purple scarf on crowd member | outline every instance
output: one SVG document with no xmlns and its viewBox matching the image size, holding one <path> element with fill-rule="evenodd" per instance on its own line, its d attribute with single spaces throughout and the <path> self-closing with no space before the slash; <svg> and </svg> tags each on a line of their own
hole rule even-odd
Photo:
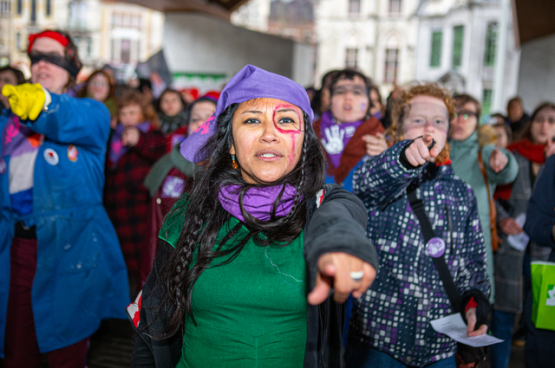
<svg viewBox="0 0 555 368">
<path fill-rule="evenodd" d="M 181 143 L 180 151 L 184 158 L 192 162 L 197 163 L 207 159 L 211 155 L 199 156 L 199 151 L 216 132 L 218 123 L 217 118 L 232 104 L 239 104 L 257 98 L 270 98 L 282 100 L 299 107 L 307 115 L 311 126 L 314 116 L 306 90 L 299 84 L 285 77 L 272 73 L 251 65 L 247 65 L 228 82 L 222 91 L 218 100 L 215 113 Z M 271 187 L 259 188 L 254 187 L 248 190 L 243 199 L 244 208 L 249 214 L 262 221 L 270 220 L 274 203 L 283 186 L 272 186 Z M 235 184 L 221 188 L 218 197 L 224 209 L 243 222 L 244 220 L 239 203 L 239 193 L 240 187 Z M 276 210 L 276 217 L 283 217 L 290 213 L 297 193 L 295 188 L 287 183 L 281 200 Z"/>
<path fill-rule="evenodd" d="M 335 168 L 339 167 L 343 152 L 348 143 L 355 133 L 356 129 L 364 122 L 361 120 L 356 122 L 337 124 L 331 112 L 328 111 L 323 113 L 320 124 L 320 130 L 322 138 L 322 143 L 329 157 L 332 164 Z"/>
<path fill-rule="evenodd" d="M 274 203 L 284 186 L 271 186 L 261 188 L 255 187 L 248 189 L 245 194 L 243 200 L 243 205 L 246 212 L 258 219 L 262 221 L 266 221 L 270 220 Z M 218 195 L 219 200 L 223 208 L 239 220 L 245 222 L 239 202 L 240 185 L 229 185 L 222 187 Z M 276 209 L 276 217 L 283 217 L 288 215 L 292 209 L 297 191 L 293 186 L 286 184 L 285 189 L 280 202 Z"/>
<path fill-rule="evenodd" d="M 128 147 L 122 145 L 122 133 L 126 128 L 122 124 L 118 124 L 115 129 L 112 136 L 110 143 L 110 147 L 109 158 L 112 164 L 112 166 L 116 166 L 119 160 L 127 151 Z M 140 132 L 145 133 L 150 129 L 151 122 L 147 121 L 139 124 L 135 126 Z"/>
</svg>

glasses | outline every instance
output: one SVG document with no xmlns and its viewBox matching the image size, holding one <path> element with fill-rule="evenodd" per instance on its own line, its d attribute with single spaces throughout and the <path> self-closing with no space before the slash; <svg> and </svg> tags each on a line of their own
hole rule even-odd
<svg viewBox="0 0 555 368">
<path fill-rule="evenodd" d="M 455 120 L 456 119 L 462 116 L 463 120 L 467 120 L 471 118 L 472 117 L 477 117 L 477 113 L 467 110 L 460 110 L 459 112 L 458 110 L 455 116 Z"/>
<path fill-rule="evenodd" d="M 356 96 L 362 95 L 366 95 L 366 88 L 363 86 L 337 86 L 339 87 L 334 87 L 332 90 L 332 96 L 343 95 L 349 92 Z"/>
</svg>

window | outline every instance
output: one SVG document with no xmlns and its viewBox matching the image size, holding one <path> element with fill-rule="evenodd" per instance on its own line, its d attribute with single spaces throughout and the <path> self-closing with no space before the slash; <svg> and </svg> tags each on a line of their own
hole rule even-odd
<svg viewBox="0 0 555 368">
<path fill-rule="evenodd" d="M 497 45 L 497 39 L 498 27 L 497 23 L 489 23 L 487 27 L 486 40 L 484 59 L 484 66 L 495 66 L 495 56 Z"/>
<path fill-rule="evenodd" d="M 16 49 L 20 51 L 22 51 L 21 42 L 21 33 L 19 32 L 17 32 L 16 37 Z"/>
<path fill-rule="evenodd" d="M 347 68 L 356 68 L 357 66 L 357 58 L 358 50 L 354 48 L 350 48 L 346 49 L 346 59 L 345 64 Z"/>
<path fill-rule="evenodd" d="M 389 83 L 396 83 L 397 79 L 398 69 L 398 63 L 399 49 L 386 49 L 384 82 Z"/>
<path fill-rule="evenodd" d="M 349 8 L 348 10 L 349 14 L 359 14 L 360 12 L 361 0 L 349 0 L 348 2 Z"/>
<path fill-rule="evenodd" d="M 88 11 L 87 7 L 87 3 L 80 1 L 73 1 L 69 3 L 69 11 L 68 28 L 74 30 L 87 30 L 87 22 L 88 16 L 87 11 Z"/>
<path fill-rule="evenodd" d="M 121 55 L 120 60 L 124 63 L 129 63 L 131 59 L 131 41 L 129 40 L 121 40 Z"/>
<path fill-rule="evenodd" d="M 51 14 L 51 0 L 46 0 L 46 8 L 45 13 L 46 11 L 46 16 L 50 16 Z"/>
<path fill-rule="evenodd" d="M 141 15 L 135 15 L 127 13 L 112 13 L 112 18 L 111 22 L 113 27 L 131 27 L 141 29 L 142 20 Z"/>
<path fill-rule="evenodd" d="M 17 0 L 17 14 L 20 15 L 22 14 L 22 0 Z"/>
<path fill-rule="evenodd" d="M 493 92 L 492 94 L 492 89 L 485 89 L 483 90 L 482 99 L 482 116 L 488 116 L 490 112 L 492 102 Z"/>
<path fill-rule="evenodd" d="M 10 11 L 10 1 L 6 0 L 5 0 L 0 3 L 0 14 L 5 15 L 9 15 Z"/>
<path fill-rule="evenodd" d="M 91 57 L 92 51 L 92 39 L 90 38 L 87 39 L 86 50 L 86 55 L 87 57 Z"/>
<path fill-rule="evenodd" d="M 36 22 L 36 0 L 31 0 L 31 14 L 30 18 L 31 22 Z"/>
<path fill-rule="evenodd" d="M 430 67 L 440 67 L 441 63 L 442 40 L 443 31 L 433 31 L 432 34 L 431 48 L 430 63 Z"/>
<path fill-rule="evenodd" d="M 462 65 L 463 41 L 464 43 L 464 26 L 455 26 L 453 29 L 453 43 L 452 66 L 454 70 Z"/>
<path fill-rule="evenodd" d="M 389 0 L 389 14 L 392 15 L 400 15 L 401 13 L 402 4 L 402 0 Z"/>
</svg>

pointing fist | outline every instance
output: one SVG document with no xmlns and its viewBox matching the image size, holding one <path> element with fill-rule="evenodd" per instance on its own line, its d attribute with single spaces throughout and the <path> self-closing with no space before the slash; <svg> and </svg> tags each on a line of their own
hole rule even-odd
<svg viewBox="0 0 555 368">
<path fill-rule="evenodd" d="M 27 83 L 18 86 L 8 85 L 4 85 L 2 92 L 4 96 L 8 97 L 10 106 L 12 112 L 23 120 L 36 120 L 45 107 L 50 101 L 50 94 L 39 84 L 31 84 Z"/>
<path fill-rule="evenodd" d="M 432 135 L 428 134 L 425 134 L 421 137 L 417 138 L 407 147 L 405 151 L 405 155 L 409 163 L 415 167 L 419 167 L 427 162 L 434 162 L 436 158 L 443 149 L 440 144 L 433 140 Z"/>
</svg>

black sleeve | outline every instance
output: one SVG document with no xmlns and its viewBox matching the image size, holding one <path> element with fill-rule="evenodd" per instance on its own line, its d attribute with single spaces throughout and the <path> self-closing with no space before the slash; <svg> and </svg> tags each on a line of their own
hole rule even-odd
<svg viewBox="0 0 555 368">
<path fill-rule="evenodd" d="M 423 165 L 417 166 L 413 166 L 408 160 L 406 156 L 406 150 L 410 145 L 411 144 L 407 144 L 402 150 L 400 154 L 399 160 L 402 165 L 407 169 L 409 170 L 418 168 L 419 167 Z"/>
<path fill-rule="evenodd" d="M 131 368 L 151 368 L 156 366 L 154 357 L 152 351 L 144 339 L 137 332 L 134 337 L 133 344 L 131 362 Z"/>
<path fill-rule="evenodd" d="M 152 270 L 147 279 L 142 291 L 142 303 L 140 311 L 140 320 L 139 327 L 135 329 L 136 334 L 134 338 L 131 367 L 136 368 L 149 367 L 164 368 L 175 367 L 181 357 L 182 339 L 182 334 L 175 334 L 168 338 L 161 339 L 157 338 L 165 329 L 168 316 L 171 311 L 165 305 L 163 309 L 159 310 L 160 304 L 165 293 L 165 285 L 158 281 L 173 253 L 174 248 L 163 240 L 158 240 L 158 246 L 157 253 Z"/>
<path fill-rule="evenodd" d="M 315 210 L 309 221 L 305 235 L 304 252 L 309 274 L 309 291 L 314 287 L 316 277 L 318 260 L 323 254 L 333 252 L 342 252 L 350 254 L 368 263 L 377 270 L 378 266 L 377 252 L 371 241 L 367 237 L 365 231 L 368 220 L 367 212 L 361 200 L 355 195 L 335 185 L 325 185 L 326 194 L 323 201 L 319 208 Z"/>
<path fill-rule="evenodd" d="M 480 290 L 472 289 L 465 292 L 462 297 L 461 304 L 460 312 L 465 323 L 467 323 L 465 312 L 466 306 L 473 297 L 476 304 L 477 304 L 476 310 L 476 314 L 477 322 L 476 320 L 475 330 L 479 329 L 480 325 L 487 325 L 489 330 L 490 321 L 489 323 L 489 316 L 491 307 L 488 299 Z"/>
</svg>

